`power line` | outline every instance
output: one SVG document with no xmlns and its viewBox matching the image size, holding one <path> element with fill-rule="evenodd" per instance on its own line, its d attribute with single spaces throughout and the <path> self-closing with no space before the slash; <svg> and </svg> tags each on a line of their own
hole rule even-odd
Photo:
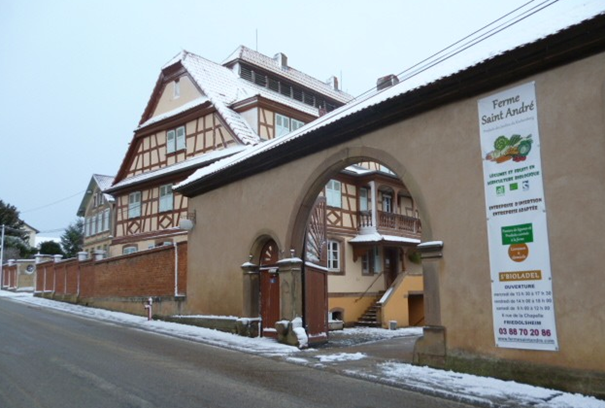
<svg viewBox="0 0 605 408">
<path fill-rule="evenodd" d="M 546 0 L 541 3 L 502 23 L 481 34 L 480 33 L 493 26 L 497 23 L 516 13 L 537 0 L 531 0 L 487 24 L 486 25 L 444 48 L 406 69 L 397 75 L 401 82 L 409 79 L 444 61 L 489 38 L 507 28 L 524 20 L 534 14 L 559 1 L 560 0 Z M 376 87 L 372 87 L 354 99 L 360 99 L 374 93 Z M 467 40 L 470 40 L 447 53 L 444 53 Z M 409 74 L 402 77 L 405 73 Z"/>
<path fill-rule="evenodd" d="M 35 211 L 49 207 L 68 200 L 79 195 L 80 195 L 86 191 L 87 190 L 83 190 L 81 191 L 69 196 L 56 201 L 42 206 L 26 210 L 19 212 L 23 213 Z"/>
</svg>

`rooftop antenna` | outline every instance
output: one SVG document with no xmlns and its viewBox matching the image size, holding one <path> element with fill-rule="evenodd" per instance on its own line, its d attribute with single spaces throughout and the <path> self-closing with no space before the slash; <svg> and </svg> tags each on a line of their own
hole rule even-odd
<svg viewBox="0 0 605 408">
<path fill-rule="evenodd" d="M 258 53 L 258 29 L 256 29 L 256 50 Z"/>
</svg>

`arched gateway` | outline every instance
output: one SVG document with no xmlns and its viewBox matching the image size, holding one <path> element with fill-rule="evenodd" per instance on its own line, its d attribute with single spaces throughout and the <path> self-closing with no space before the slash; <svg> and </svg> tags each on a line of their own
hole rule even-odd
<svg viewBox="0 0 605 408">
<path fill-rule="evenodd" d="M 604 292 L 594 272 L 601 270 L 604 188 L 605 161 L 599 155 L 605 151 L 603 108 L 605 49 L 605 17 L 601 14 L 495 55 L 490 48 L 485 60 L 469 65 L 461 58 L 454 73 L 428 69 L 366 100 L 354 102 L 280 139 L 275 139 L 202 170 L 176 189 L 190 198 L 189 207 L 197 212 L 196 225 L 189 235 L 190 247 L 187 304 L 190 312 L 245 316 L 252 308 L 246 303 L 250 295 L 240 269 L 260 236 L 271 235 L 280 245 L 279 260 L 302 257 L 309 217 L 319 195 L 334 174 L 360 161 L 375 161 L 391 169 L 410 192 L 422 222 L 421 250 L 425 309 L 424 336 L 415 349 L 416 361 L 466 371 L 478 371 L 501 377 L 605 396 L 605 354 L 602 341 L 605 316 L 589 311 L 601 309 Z M 301 294 L 302 289 L 293 278 L 279 293 Z M 549 262 L 551 267 L 524 269 L 523 259 Z M 502 127 L 497 121 L 514 114 L 532 115 Z M 506 250 L 516 243 L 524 244 L 521 261 Z M 539 125 L 539 133 L 516 131 L 514 127 L 532 124 Z M 492 264 L 494 249 L 503 253 L 499 263 Z M 549 292 L 536 287 L 545 282 L 553 287 Z M 527 213 L 536 212 L 536 220 L 525 221 Z M 492 229 L 493 220 L 508 220 Z M 303 310 L 298 302 L 287 310 Z M 578 333 L 582 334 L 582 347 L 578 349 Z M 491 205 L 489 199 L 502 200 L 511 199 Z M 568 299 L 583 299 L 582 306 Z M 543 317 L 549 314 L 556 327 Z M 535 328 L 536 323 L 553 326 Z"/>
</svg>

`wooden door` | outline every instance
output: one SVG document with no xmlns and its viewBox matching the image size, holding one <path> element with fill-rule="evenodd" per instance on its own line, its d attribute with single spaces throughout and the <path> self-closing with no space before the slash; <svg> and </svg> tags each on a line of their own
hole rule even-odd
<svg viewBox="0 0 605 408">
<path fill-rule="evenodd" d="M 328 323 L 327 319 L 328 309 L 327 278 L 327 239 L 326 232 L 327 228 L 326 207 L 326 201 L 324 197 L 319 197 L 310 215 L 307 229 L 305 251 L 304 280 L 304 321 L 310 345 L 322 343 L 328 341 Z"/>
<path fill-rule="evenodd" d="M 262 336 L 271 337 L 277 337 L 275 326 L 280 317 L 280 294 L 279 275 L 277 274 L 278 248 L 274 240 L 270 240 L 262 248 L 259 262 L 260 270 L 260 311 L 262 322 Z"/>
</svg>

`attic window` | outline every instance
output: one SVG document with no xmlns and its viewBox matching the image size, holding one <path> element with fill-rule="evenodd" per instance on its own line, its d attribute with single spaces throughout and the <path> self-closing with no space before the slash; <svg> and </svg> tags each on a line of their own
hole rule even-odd
<svg viewBox="0 0 605 408">
<path fill-rule="evenodd" d="M 176 99 L 180 97 L 180 84 L 179 79 L 176 79 L 173 83 L 173 98 Z"/>
</svg>

